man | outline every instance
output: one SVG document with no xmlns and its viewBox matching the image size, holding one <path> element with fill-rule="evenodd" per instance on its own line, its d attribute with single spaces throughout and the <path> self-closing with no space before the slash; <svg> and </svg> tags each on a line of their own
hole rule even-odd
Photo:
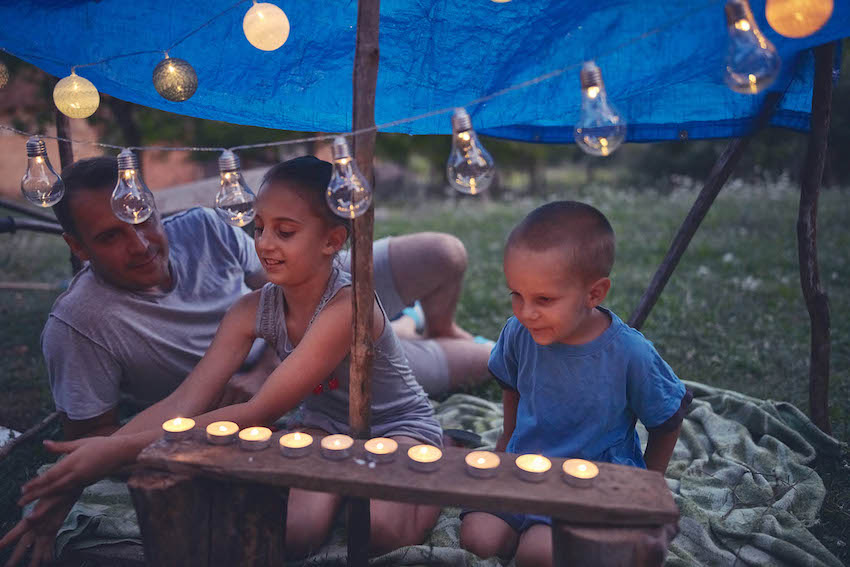
<svg viewBox="0 0 850 567">
<path fill-rule="evenodd" d="M 192 369 L 208 347 L 226 310 L 238 297 L 266 282 L 250 236 L 220 220 L 213 211 L 196 207 L 161 221 L 157 212 L 142 224 L 130 225 L 114 217 L 109 200 L 118 176 L 114 158 L 99 157 L 79 161 L 62 171 L 66 195 L 54 208 L 68 245 L 77 257 L 88 263 L 54 304 L 41 338 L 54 398 L 68 439 L 109 434 L 118 428 L 117 406 L 122 395 L 142 407 L 166 397 Z M 436 233 L 421 233 L 376 241 L 374 249 L 375 288 L 390 317 L 419 298 L 426 320 L 425 339 L 411 337 L 403 341 L 413 371 L 430 394 L 486 379 L 489 346 L 476 343 L 453 322 L 467 256 L 461 242 L 452 236 Z M 276 361 L 270 351 L 262 353 L 262 345 L 256 345 L 251 357 L 253 368 L 233 378 L 221 404 L 246 400 L 255 392 Z"/>
</svg>

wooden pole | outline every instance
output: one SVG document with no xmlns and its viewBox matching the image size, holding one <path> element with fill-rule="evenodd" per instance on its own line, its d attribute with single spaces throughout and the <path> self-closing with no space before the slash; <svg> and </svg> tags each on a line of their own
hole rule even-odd
<svg viewBox="0 0 850 567">
<path fill-rule="evenodd" d="M 801 287 L 811 321 L 811 347 L 809 381 L 810 394 L 809 399 L 811 419 L 824 432 L 831 434 L 828 395 L 830 360 L 830 317 L 828 297 L 821 284 L 817 256 L 817 211 L 819 191 L 822 180 L 827 151 L 833 83 L 832 79 L 835 45 L 832 43 L 815 48 L 815 71 L 812 100 L 811 127 L 802 177 L 797 226 L 797 238 Z"/>
<path fill-rule="evenodd" d="M 733 139 L 727 146 L 713 167 L 708 179 L 676 235 L 664 259 L 657 270 L 650 284 L 629 320 L 629 325 L 636 329 L 640 329 L 657 301 L 693 237 L 714 201 L 740 160 L 754 133 L 766 126 L 783 93 L 768 93 L 765 97 L 754 127 L 748 136 Z"/>
<path fill-rule="evenodd" d="M 374 352 L 372 339 L 374 296 L 372 247 L 374 220 L 374 212 L 372 207 L 353 222 L 352 265 L 354 295 L 353 300 L 353 338 L 350 362 L 350 385 L 349 420 L 351 429 L 357 437 L 367 438 L 369 434 L 371 399 L 370 377 Z M 374 126 L 374 106 L 379 59 L 379 0 L 359 0 L 353 78 L 353 131 Z M 370 529 L 370 514 L 369 499 L 349 499 L 347 528 L 349 565 L 367 565 Z M 361 172 L 374 188 L 373 160 L 376 134 L 373 130 L 356 136 L 353 141 L 356 162 Z"/>
</svg>

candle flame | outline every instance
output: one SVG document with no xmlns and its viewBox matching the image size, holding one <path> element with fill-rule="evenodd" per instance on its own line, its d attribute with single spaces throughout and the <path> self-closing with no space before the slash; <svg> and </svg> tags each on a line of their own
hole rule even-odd
<svg viewBox="0 0 850 567">
<path fill-rule="evenodd" d="M 299 433 L 295 433 L 293 436 L 293 439 L 297 441 L 300 440 L 301 437 Z"/>
<path fill-rule="evenodd" d="M 256 436 L 259 434 L 259 429 L 255 428 L 254 428 L 250 431 L 251 435 Z"/>
<path fill-rule="evenodd" d="M 336 446 L 339 446 L 341 444 L 339 439 L 335 439 L 333 444 Z"/>
<path fill-rule="evenodd" d="M 587 470 L 587 466 L 584 464 L 582 464 L 577 467 L 579 471 L 584 472 Z"/>
<path fill-rule="evenodd" d="M 227 427 L 223 425 L 222 425 L 218 427 L 221 432 L 225 432 L 227 431 Z"/>
<path fill-rule="evenodd" d="M 176 425 L 181 425 L 182 423 L 182 419 L 178 417 L 173 420 L 173 424 Z"/>
<path fill-rule="evenodd" d="M 423 447 L 420 448 L 420 452 L 423 456 L 424 455 L 428 453 L 428 448 L 423 446 Z"/>
<path fill-rule="evenodd" d="M 385 447 L 384 446 L 383 443 L 377 443 L 376 445 L 376 449 L 381 450 Z"/>
<path fill-rule="evenodd" d="M 479 457 L 477 461 L 477 464 L 483 464 L 485 463 L 485 459 L 483 457 Z"/>
</svg>

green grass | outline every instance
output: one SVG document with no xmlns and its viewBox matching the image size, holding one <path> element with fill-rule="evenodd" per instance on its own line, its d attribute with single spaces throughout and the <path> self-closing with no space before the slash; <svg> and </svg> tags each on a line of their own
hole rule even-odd
<svg viewBox="0 0 850 567">
<path fill-rule="evenodd" d="M 781 181 L 770 185 L 747 185 L 733 181 L 725 188 L 707 216 L 642 330 L 681 377 L 765 398 L 788 401 L 808 412 L 809 319 L 800 290 L 796 243 L 797 188 Z M 463 327 L 495 339 L 511 311 L 501 269 L 502 242 L 513 225 L 539 203 L 522 200 L 501 204 L 465 198 L 454 202 L 420 204 L 414 209 L 380 209 L 376 222 L 377 236 L 428 230 L 451 232 L 461 238 L 468 249 L 470 264 L 457 317 Z M 697 194 L 694 189 L 665 193 L 587 187 L 578 192 L 554 194 L 550 198 L 571 198 L 593 203 L 609 217 L 617 233 L 618 249 L 611 293 L 606 304 L 625 319 L 631 314 Z M 4 362 L 0 377 L 0 423 L 23 429 L 50 411 L 50 397 L 38 337 L 56 292 L 0 290 L 0 353 Z M 818 240 L 821 279 L 830 300 L 832 319 L 830 414 L 835 436 L 846 441 L 850 436 L 850 297 L 850 226 L 846 221 L 850 203 L 850 191 L 831 190 L 822 194 L 819 213 Z M 57 282 L 70 275 L 67 250 L 59 237 L 23 233 L 12 236 L 0 235 L 0 280 Z M 818 468 L 829 490 L 820 522 L 813 532 L 840 558 L 847 561 L 850 489 L 846 451 L 842 460 L 819 461 Z M 5 499 L 0 504 L 0 534 L 6 531 L 16 514 Z M 31 474 L 32 462 L 14 466 L 17 480 Z M 495 398 L 500 394 L 496 386 L 485 386 L 477 394 Z M 0 462 L 0 470 L 14 465 Z M 2 492 L 11 492 L 8 480 Z"/>
</svg>

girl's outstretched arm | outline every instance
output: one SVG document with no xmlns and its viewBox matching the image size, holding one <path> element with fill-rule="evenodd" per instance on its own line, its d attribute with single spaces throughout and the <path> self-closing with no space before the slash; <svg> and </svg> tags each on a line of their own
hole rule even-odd
<svg viewBox="0 0 850 567">
<path fill-rule="evenodd" d="M 238 371 L 248 354 L 255 338 L 254 327 L 259 299 L 259 291 L 242 296 L 228 311 L 224 317 L 209 348 L 197 365 L 172 394 L 141 412 L 114 434 L 123 435 L 154 429 L 159 434 L 163 422 L 178 416 L 187 417 L 201 414 L 211 409 L 219 398 L 228 380 Z"/>
</svg>

